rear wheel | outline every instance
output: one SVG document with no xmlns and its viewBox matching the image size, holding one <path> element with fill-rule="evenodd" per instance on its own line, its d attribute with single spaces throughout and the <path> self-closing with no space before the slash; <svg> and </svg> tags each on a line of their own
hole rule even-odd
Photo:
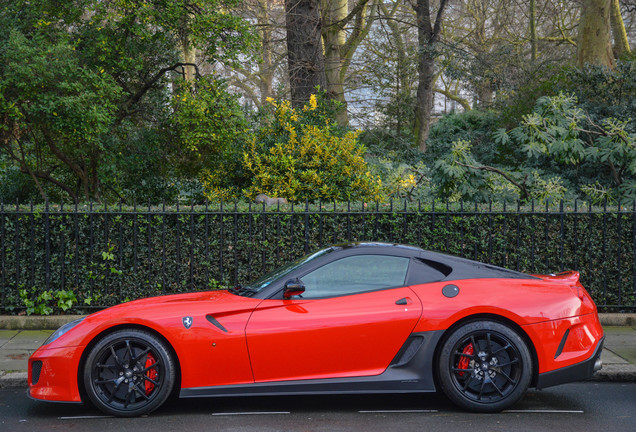
<svg viewBox="0 0 636 432">
<path fill-rule="evenodd" d="M 150 332 L 136 329 L 118 330 L 104 337 L 91 350 L 86 361 L 84 371 L 84 387 L 91 401 L 103 412 L 122 417 L 130 417 L 150 413 L 164 403 L 171 392 L 174 385 L 176 372 L 174 362 L 166 344 Z"/>
<path fill-rule="evenodd" d="M 474 321 L 461 326 L 454 330 L 445 341 L 439 354 L 438 369 L 440 386 L 451 401 L 468 410 L 478 412 L 498 412 L 515 404 L 523 397 L 530 383 L 532 375 L 532 362 L 529 350 L 521 337 L 512 329 L 500 323 L 491 321 Z"/>
</svg>

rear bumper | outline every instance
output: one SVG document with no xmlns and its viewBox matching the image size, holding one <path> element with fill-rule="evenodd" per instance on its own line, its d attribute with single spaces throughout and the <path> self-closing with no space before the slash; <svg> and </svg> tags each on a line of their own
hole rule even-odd
<svg viewBox="0 0 636 432">
<path fill-rule="evenodd" d="M 594 373 L 602 368 L 601 356 L 604 339 L 604 336 L 599 342 L 593 354 L 588 359 L 576 364 L 540 374 L 538 378 L 536 388 L 541 389 L 566 383 L 585 380 L 591 378 Z"/>
</svg>

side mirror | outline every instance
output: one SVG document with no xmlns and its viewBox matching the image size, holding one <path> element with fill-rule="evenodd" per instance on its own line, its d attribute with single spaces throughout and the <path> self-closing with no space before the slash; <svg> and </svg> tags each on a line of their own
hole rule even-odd
<svg viewBox="0 0 636 432">
<path fill-rule="evenodd" d="M 299 295 L 305 292 L 305 287 L 303 283 L 299 278 L 294 278 L 296 279 L 291 279 L 286 282 L 284 287 L 283 298 L 288 299 L 294 296 Z"/>
</svg>

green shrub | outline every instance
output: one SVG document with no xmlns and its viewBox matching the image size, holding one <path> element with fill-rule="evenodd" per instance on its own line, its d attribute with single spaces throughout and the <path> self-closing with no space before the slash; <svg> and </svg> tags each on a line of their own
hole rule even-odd
<svg viewBox="0 0 636 432">
<path fill-rule="evenodd" d="M 289 101 L 276 102 L 272 99 L 268 100 L 274 109 L 273 114 L 257 132 L 257 137 L 243 154 L 241 166 L 250 183 L 241 193 L 252 200 L 259 194 L 285 198 L 290 201 L 345 200 L 381 200 L 381 181 L 370 174 L 363 156 L 366 148 L 358 143 L 358 132 L 342 130 L 330 119 L 328 110 L 321 107 L 325 104 L 320 96 L 312 95 L 308 103 L 300 110 L 293 109 Z M 232 196 L 232 192 L 219 186 L 213 174 L 205 180 L 207 197 L 214 198 Z"/>
</svg>

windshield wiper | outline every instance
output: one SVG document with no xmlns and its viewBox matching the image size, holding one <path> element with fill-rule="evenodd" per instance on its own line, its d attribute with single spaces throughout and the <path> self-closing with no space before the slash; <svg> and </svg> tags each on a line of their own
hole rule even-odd
<svg viewBox="0 0 636 432">
<path fill-rule="evenodd" d="M 232 288 L 228 288 L 228 291 L 233 294 L 241 296 L 249 295 L 253 295 L 258 291 L 254 289 L 249 287 L 243 287 L 239 284 Z"/>
<path fill-rule="evenodd" d="M 249 287 L 241 287 L 238 289 L 239 295 L 251 294 L 250 295 L 256 294 L 255 293 L 258 291 L 254 289 Z"/>
</svg>

